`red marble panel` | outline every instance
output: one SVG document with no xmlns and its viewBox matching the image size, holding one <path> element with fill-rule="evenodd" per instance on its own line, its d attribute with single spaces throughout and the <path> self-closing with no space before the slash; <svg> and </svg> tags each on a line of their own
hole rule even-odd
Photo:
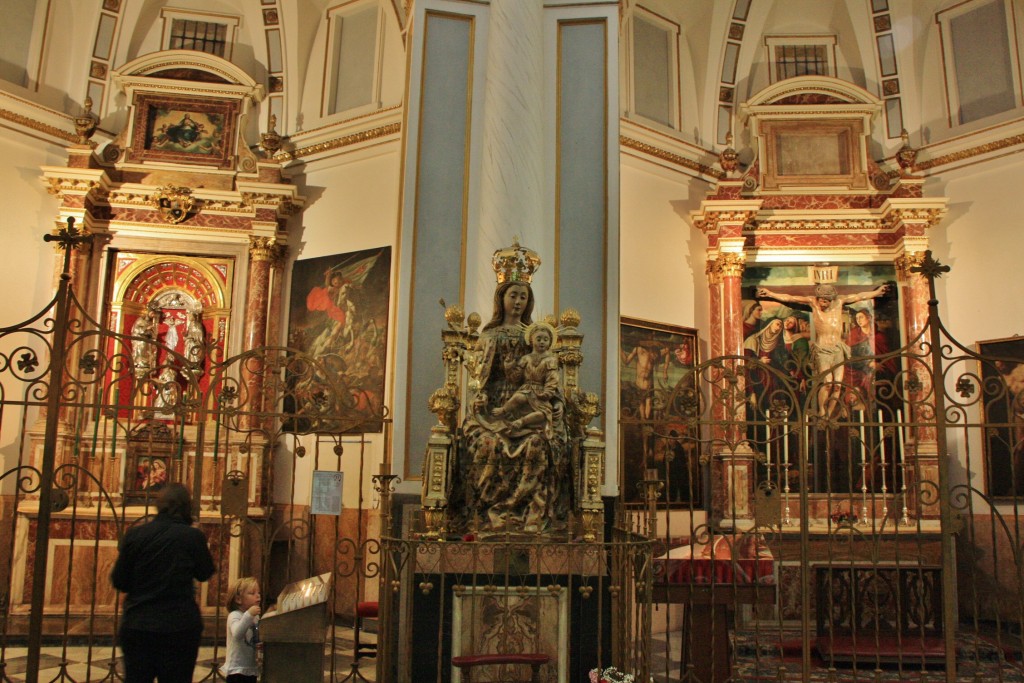
<svg viewBox="0 0 1024 683">
<path fill-rule="evenodd" d="M 923 186 L 920 184 L 901 184 L 896 187 L 891 196 L 898 198 L 923 198 Z"/>
<path fill-rule="evenodd" d="M 754 245 L 760 248 L 833 248 L 877 246 L 892 246 L 898 244 L 902 238 L 900 234 L 871 232 L 855 233 L 824 233 L 807 231 L 796 233 L 786 233 L 782 234 L 769 232 L 757 233 L 752 237 Z"/>
<path fill-rule="evenodd" d="M 48 606 L 62 608 L 66 602 L 73 609 L 88 609 L 95 599 L 96 608 L 113 609 L 117 592 L 110 583 L 109 576 L 117 557 L 117 545 L 97 546 L 93 544 L 77 544 L 73 547 L 66 544 L 55 545 L 48 570 L 51 577 L 51 586 L 48 598 Z"/>
<path fill-rule="evenodd" d="M 762 210 L 778 210 L 827 211 L 847 209 L 869 209 L 881 207 L 888 198 L 888 195 L 871 195 L 819 194 L 795 195 L 788 194 L 784 195 L 768 195 L 763 197 Z"/>
<path fill-rule="evenodd" d="M 85 204 L 85 198 L 83 195 L 73 194 L 63 194 L 61 197 L 61 206 L 65 208 L 84 208 Z"/>
<path fill-rule="evenodd" d="M 161 213 L 153 209 L 133 207 L 97 207 L 96 217 L 102 220 L 139 223 L 156 225 L 160 224 L 167 225 L 167 221 Z M 215 214 L 202 212 L 201 206 L 199 212 L 191 215 L 183 222 L 191 227 L 209 227 L 225 229 L 250 230 L 252 226 L 253 216 L 247 216 Z M 274 220 L 275 216 L 269 220 Z"/>
</svg>

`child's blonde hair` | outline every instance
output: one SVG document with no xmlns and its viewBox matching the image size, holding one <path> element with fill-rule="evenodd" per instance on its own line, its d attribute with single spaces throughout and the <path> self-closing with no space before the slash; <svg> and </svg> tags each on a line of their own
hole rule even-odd
<svg viewBox="0 0 1024 683">
<path fill-rule="evenodd" d="M 234 581 L 229 592 L 227 607 L 229 611 L 241 610 L 239 601 L 242 593 L 249 588 L 253 586 L 258 586 L 258 580 L 254 577 L 240 577 Z"/>
</svg>

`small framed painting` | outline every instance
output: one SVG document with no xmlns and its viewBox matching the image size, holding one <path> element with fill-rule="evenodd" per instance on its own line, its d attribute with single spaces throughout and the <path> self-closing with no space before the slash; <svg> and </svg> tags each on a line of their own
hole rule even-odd
<svg viewBox="0 0 1024 683">
<path fill-rule="evenodd" d="M 981 389 L 983 450 L 988 495 L 996 499 L 1018 498 L 1024 494 L 1024 336 L 977 342 L 977 349 L 981 357 L 979 373 L 982 383 Z"/>
<path fill-rule="evenodd" d="M 663 507 L 700 507 L 703 502 L 703 478 L 699 460 L 698 438 L 691 433 L 694 428 L 680 412 L 681 402 L 672 399 L 689 384 L 693 386 L 697 361 L 697 333 L 695 329 L 622 317 L 620 324 L 620 476 L 622 501 L 627 504 L 643 504 L 643 495 L 638 486 L 650 473 L 665 483 L 659 505 Z"/>
</svg>

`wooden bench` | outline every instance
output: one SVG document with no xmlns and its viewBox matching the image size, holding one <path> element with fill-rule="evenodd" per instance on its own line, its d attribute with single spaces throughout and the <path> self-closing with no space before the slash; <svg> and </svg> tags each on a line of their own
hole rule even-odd
<svg viewBox="0 0 1024 683">
<path fill-rule="evenodd" d="M 452 665 L 460 669 L 462 673 L 464 683 L 471 683 L 471 671 L 474 666 L 489 666 L 507 664 L 518 665 L 529 665 L 531 669 L 531 683 L 540 683 L 540 667 L 552 660 L 549 655 L 541 653 L 520 653 L 518 654 L 496 654 L 462 655 L 453 657 L 451 661 Z"/>
</svg>

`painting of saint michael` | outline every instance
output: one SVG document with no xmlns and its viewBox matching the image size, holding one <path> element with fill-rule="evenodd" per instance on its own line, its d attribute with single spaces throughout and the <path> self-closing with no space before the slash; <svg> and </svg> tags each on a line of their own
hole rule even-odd
<svg viewBox="0 0 1024 683">
<path fill-rule="evenodd" d="M 381 247 L 352 253 L 296 261 L 294 266 L 291 286 L 288 345 L 317 359 L 333 372 L 337 372 L 352 395 L 343 403 L 348 414 L 340 416 L 347 432 L 380 432 L 384 390 L 391 261 L 391 247 Z M 297 401 L 303 395 L 303 387 L 297 384 L 291 389 Z"/>
</svg>

